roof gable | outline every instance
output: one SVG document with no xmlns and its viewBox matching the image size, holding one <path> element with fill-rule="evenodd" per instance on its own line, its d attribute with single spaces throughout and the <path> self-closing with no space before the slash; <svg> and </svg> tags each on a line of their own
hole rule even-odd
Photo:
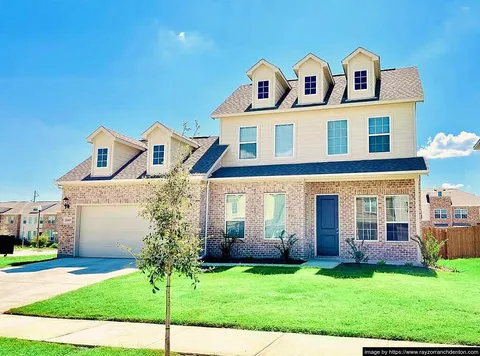
<svg viewBox="0 0 480 356">
<path fill-rule="evenodd" d="M 349 61 L 353 59 L 359 55 L 363 55 L 368 57 L 373 61 L 375 70 L 376 78 L 380 80 L 381 72 L 380 61 L 380 57 L 376 54 L 362 47 L 359 47 L 342 60 L 342 66 L 343 68 L 345 73 L 347 73 L 347 68 Z"/>
<path fill-rule="evenodd" d="M 172 135 L 172 136 L 188 145 L 189 145 L 195 148 L 199 148 L 198 143 L 191 139 L 173 130 L 161 123 L 157 121 L 154 123 L 144 132 L 141 134 L 142 139 L 148 139 L 149 134 L 155 129 L 159 129 Z"/>
<path fill-rule="evenodd" d="M 289 82 L 286 78 L 281 70 L 276 66 L 272 64 L 264 59 L 261 59 L 255 64 L 246 72 L 248 77 L 252 80 L 253 78 L 253 74 L 259 67 L 263 65 L 267 67 L 272 70 L 275 74 L 279 74 L 281 79 L 288 88 L 291 89 L 290 83 Z"/>
<path fill-rule="evenodd" d="M 309 53 L 305 56 L 298 62 L 293 66 L 293 70 L 294 72 L 297 76 L 298 78 L 298 71 L 299 69 L 306 61 L 311 60 L 315 61 L 322 65 L 322 66 L 327 68 L 327 70 L 328 76 L 331 82 L 334 83 L 333 75 L 330 68 L 329 64 L 325 61 L 319 57 L 312 53 Z"/>
<path fill-rule="evenodd" d="M 100 126 L 91 134 L 87 138 L 87 142 L 92 143 L 95 137 L 101 133 L 105 134 L 113 140 L 124 144 L 141 150 L 145 150 L 146 146 L 141 142 L 119 133 L 113 130 L 107 128 L 103 126 Z"/>
</svg>

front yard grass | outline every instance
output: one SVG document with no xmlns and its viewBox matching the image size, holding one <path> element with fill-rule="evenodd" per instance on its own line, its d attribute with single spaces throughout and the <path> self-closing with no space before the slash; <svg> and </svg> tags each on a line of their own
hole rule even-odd
<svg viewBox="0 0 480 356">
<path fill-rule="evenodd" d="M 4 338 L 0 337 L 0 356 L 26 356 L 49 355 L 61 356 L 65 355 L 92 356 L 113 356 L 160 356 L 164 355 L 164 351 L 158 350 L 134 349 L 102 347 L 83 347 L 64 344 L 58 344 L 46 342 L 32 341 L 9 338 Z"/>
<path fill-rule="evenodd" d="M 196 290 L 192 289 L 190 280 L 183 278 L 174 278 L 172 290 L 172 322 L 176 324 L 209 326 L 360 337 L 379 338 L 474 345 L 480 344 L 480 259 L 442 261 L 443 265 L 456 268 L 459 272 L 432 271 L 424 268 L 363 265 L 341 265 L 333 270 L 292 267 L 246 267 L 218 268 L 201 276 L 201 281 Z M 144 275 L 139 272 L 105 281 L 40 302 L 12 310 L 16 314 L 71 318 L 149 322 L 162 323 L 164 319 L 164 302 L 163 289 L 157 294 L 152 293 Z"/>
<path fill-rule="evenodd" d="M 2 255 L 0 257 L 0 269 L 2 268 L 22 265 L 37 262 L 49 260 L 54 259 L 57 257 L 54 253 L 50 255 L 42 255 L 20 256 L 9 256 L 7 255 L 6 257 Z"/>
</svg>

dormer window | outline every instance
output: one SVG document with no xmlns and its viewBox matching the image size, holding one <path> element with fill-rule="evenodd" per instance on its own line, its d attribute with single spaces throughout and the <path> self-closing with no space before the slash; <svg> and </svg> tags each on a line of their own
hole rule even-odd
<svg viewBox="0 0 480 356">
<path fill-rule="evenodd" d="M 269 82 L 268 80 L 266 81 L 259 81 L 258 84 L 258 99 L 268 99 L 269 95 Z"/>
<path fill-rule="evenodd" d="M 367 88 L 367 70 L 362 70 L 358 71 L 355 71 L 354 74 L 354 80 L 355 90 L 366 90 Z"/>
<path fill-rule="evenodd" d="M 100 148 L 99 150 L 98 148 L 97 159 L 97 166 L 98 168 L 102 168 L 107 167 L 108 159 L 108 148 Z"/>
<path fill-rule="evenodd" d="M 315 95 L 317 92 L 317 85 L 316 76 L 306 76 L 305 79 L 305 95 Z"/>
<path fill-rule="evenodd" d="M 153 165 L 163 165 L 164 163 L 165 149 L 164 145 L 154 145 L 153 148 Z"/>
</svg>

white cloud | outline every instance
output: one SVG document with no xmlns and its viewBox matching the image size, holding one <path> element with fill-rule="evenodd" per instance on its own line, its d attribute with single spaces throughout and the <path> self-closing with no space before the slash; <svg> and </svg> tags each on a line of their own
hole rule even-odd
<svg viewBox="0 0 480 356">
<path fill-rule="evenodd" d="M 210 50 L 214 48 L 214 41 L 208 37 L 203 35 L 198 32 L 191 32 L 183 31 L 177 32 L 170 30 L 160 29 L 158 32 L 158 41 L 162 58 L 169 59 L 173 57 L 174 55 L 182 53 L 183 54 Z"/>
<path fill-rule="evenodd" d="M 461 184 L 457 184 L 443 183 L 442 186 L 442 188 L 447 189 L 459 189 L 463 187 L 465 185 Z"/>
<path fill-rule="evenodd" d="M 430 159 L 442 159 L 446 158 L 468 156 L 473 153 L 473 147 L 474 145 L 480 137 L 473 133 L 463 131 L 458 135 L 449 134 L 447 135 L 442 132 L 438 133 L 433 139 L 430 137 L 426 145 L 420 148 L 420 150 L 416 153 L 420 156 L 423 156 Z"/>
</svg>

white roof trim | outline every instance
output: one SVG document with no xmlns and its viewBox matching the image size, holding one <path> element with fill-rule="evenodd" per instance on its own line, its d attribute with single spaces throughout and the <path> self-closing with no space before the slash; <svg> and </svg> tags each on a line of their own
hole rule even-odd
<svg viewBox="0 0 480 356">
<path fill-rule="evenodd" d="M 158 121 L 156 121 L 144 132 L 141 134 L 142 139 L 147 139 L 148 134 L 156 128 L 164 129 L 170 133 L 177 139 L 195 148 L 198 148 L 199 146 L 195 141 L 189 138 L 184 136 L 163 124 Z"/>
<path fill-rule="evenodd" d="M 261 59 L 255 64 L 246 72 L 248 77 L 252 80 L 253 74 L 253 73 L 259 66 L 264 65 L 271 69 L 274 73 L 279 73 L 281 76 L 284 82 L 289 89 L 291 89 L 291 85 L 290 84 L 281 70 L 276 66 L 272 64 L 264 59 Z"/>
<path fill-rule="evenodd" d="M 101 131 L 102 132 L 106 134 L 114 140 L 112 141 L 116 141 L 131 147 L 139 149 L 143 151 L 145 150 L 145 147 L 140 144 L 135 144 L 129 141 L 127 141 L 113 135 L 108 129 L 103 126 L 99 126 L 93 133 L 89 135 L 86 139 L 88 143 L 93 143 L 93 141 L 94 137 L 98 135 Z"/>
<path fill-rule="evenodd" d="M 343 65 L 347 64 L 349 60 L 356 56 L 357 54 L 361 53 L 373 59 L 371 60 L 378 61 L 380 60 L 380 57 L 376 54 L 362 47 L 359 47 L 342 60 L 342 65 Z"/>
<path fill-rule="evenodd" d="M 324 67 L 327 67 L 328 73 L 330 77 L 331 82 L 334 83 L 334 78 L 330 68 L 329 63 L 312 53 L 309 53 L 305 56 L 298 62 L 293 66 L 293 70 L 297 77 L 298 77 L 298 71 L 301 65 L 307 61 L 307 60 L 311 59 L 319 63 Z"/>
</svg>

